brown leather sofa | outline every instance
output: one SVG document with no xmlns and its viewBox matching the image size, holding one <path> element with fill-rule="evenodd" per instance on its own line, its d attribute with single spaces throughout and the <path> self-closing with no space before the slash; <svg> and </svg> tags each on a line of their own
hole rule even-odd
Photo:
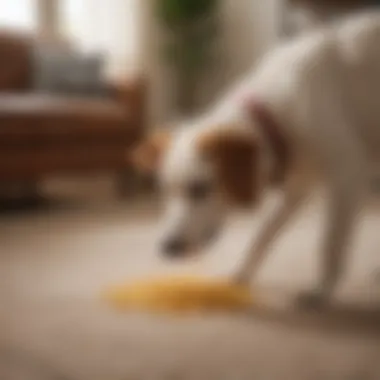
<svg viewBox="0 0 380 380">
<path fill-rule="evenodd" d="M 78 98 L 39 94 L 32 90 L 32 60 L 33 38 L 0 31 L 0 187 L 11 182 L 36 182 L 49 176 L 56 176 L 95 172 L 115 172 L 124 183 L 129 169 L 126 163 L 126 153 L 144 134 L 146 94 L 144 81 L 138 78 L 110 85 L 112 96 L 108 99 Z"/>
</svg>

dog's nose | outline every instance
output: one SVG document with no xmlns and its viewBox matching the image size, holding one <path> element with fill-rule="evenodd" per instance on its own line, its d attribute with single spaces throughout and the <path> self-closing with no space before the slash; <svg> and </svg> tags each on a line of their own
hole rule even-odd
<svg viewBox="0 0 380 380">
<path fill-rule="evenodd" d="M 164 241 L 162 245 L 162 253 L 169 257 L 179 257 L 186 249 L 186 244 L 183 240 L 179 239 L 169 239 L 165 241 Z"/>
</svg>

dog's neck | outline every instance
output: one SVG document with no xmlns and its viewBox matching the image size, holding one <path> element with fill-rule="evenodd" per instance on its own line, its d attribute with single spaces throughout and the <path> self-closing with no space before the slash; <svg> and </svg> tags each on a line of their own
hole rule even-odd
<svg viewBox="0 0 380 380">
<path fill-rule="evenodd" d="M 232 106 L 226 107 L 229 103 L 223 103 L 205 117 L 202 118 L 198 124 L 199 129 L 210 132 L 213 128 L 218 131 L 224 130 L 234 133 L 240 133 L 248 138 L 253 137 L 258 140 L 260 153 L 260 166 L 264 183 L 262 185 L 265 187 L 274 187 L 281 186 L 284 182 L 290 166 L 290 144 L 283 127 L 277 120 L 270 106 L 256 98 L 249 96 L 245 98 L 240 97 L 231 102 Z"/>
</svg>

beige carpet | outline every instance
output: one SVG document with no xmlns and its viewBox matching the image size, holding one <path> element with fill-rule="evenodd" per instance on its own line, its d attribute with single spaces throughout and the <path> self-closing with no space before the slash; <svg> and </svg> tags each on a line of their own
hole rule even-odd
<svg viewBox="0 0 380 380">
<path fill-rule="evenodd" d="M 375 269 L 380 267 L 379 243 L 380 219 L 375 209 L 368 213 L 361 227 L 355 251 L 339 295 L 339 301 L 349 304 L 322 314 L 305 314 L 290 308 L 257 310 L 248 316 L 220 315 L 177 318 L 115 313 L 97 299 L 98 292 L 109 284 L 155 273 L 192 272 L 222 275 L 232 271 L 255 223 L 242 217 L 235 219 L 225 236 L 205 258 L 175 264 L 163 261 L 155 251 L 155 237 L 158 220 L 152 202 L 133 202 L 118 204 L 69 206 L 30 214 L 2 215 L 0 221 L 0 380 L 34 379 L 101 380 L 152 380 L 157 379 L 212 380 L 249 380 L 348 379 L 373 380 L 380 379 L 380 313 L 362 311 L 365 306 L 380 305 L 380 285 L 376 282 Z M 277 296 L 294 292 L 312 285 L 317 275 L 317 247 L 320 219 L 319 207 L 311 206 L 277 243 L 274 251 L 260 274 L 257 286 Z"/>
</svg>

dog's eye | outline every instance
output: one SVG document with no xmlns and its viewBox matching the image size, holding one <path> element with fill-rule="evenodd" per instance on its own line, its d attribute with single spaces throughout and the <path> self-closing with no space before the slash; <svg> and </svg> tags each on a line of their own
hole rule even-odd
<svg viewBox="0 0 380 380">
<path fill-rule="evenodd" d="M 191 184 L 190 185 L 188 189 L 189 197 L 193 200 L 198 201 L 203 200 L 208 197 L 212 190 L 212 188 L 211 183 L 203 181 L 199 181 Z"/>
</svg>

